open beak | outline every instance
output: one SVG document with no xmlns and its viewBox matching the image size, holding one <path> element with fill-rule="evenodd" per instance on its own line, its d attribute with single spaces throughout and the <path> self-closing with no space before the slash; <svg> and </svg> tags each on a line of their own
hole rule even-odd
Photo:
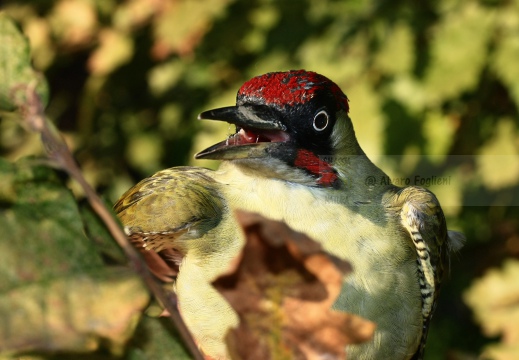
<svg viewBox="0 0 519 360">
<path fill-rule="evenodd" d="M 225 140 L 210 147 L 202 151 L 195 155 L 195 159 L 204 159 L 225 160 L 267 157 L 272 149 L 290 140 L 286 126 L 279 120 L 280 116 L 270 107 L 263 105 L 240 105 L 220 108 L 203 112 L 197 118 L 201 120 L 213 120 L 224 121 L 236 125 L 236 133 L 230 136 Z"/>
</svg>

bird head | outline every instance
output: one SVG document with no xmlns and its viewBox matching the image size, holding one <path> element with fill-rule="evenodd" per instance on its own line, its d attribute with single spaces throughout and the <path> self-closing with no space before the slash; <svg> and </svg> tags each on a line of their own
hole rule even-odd
<svg viewBox="0 0 519 360">
<path fill-rule="evenodd" d="M 275 177 L 295 182 L 324 187 L 336 187 L 340 186 L 334 162 L 337 155 L 357 155 L 361 153 L 348 114 L 349 108 L 348 99 L 336 84 L 324 76 L 316 73 L 302 70 L 294 70 L 285 72 L 274 72 L 255 77 L 245 83 L 238 91 L 236 105 L 207 111 L 200 114 L 198 119 L 216 120 L 225 121 L 236 126 L 236 132 L 225 140 L 214 145 L 198 153 L 195 157 L 199 159 L 210 159 L 230 161 L 249 170 L 253 169 L 265 176 Z"/>
</svg>

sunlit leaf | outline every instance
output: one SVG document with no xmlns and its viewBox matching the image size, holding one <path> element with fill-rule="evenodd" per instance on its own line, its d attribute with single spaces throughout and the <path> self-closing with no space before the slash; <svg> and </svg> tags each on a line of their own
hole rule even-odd
<svg viewBox="0 0 519 360">
<path fill-rule="evenodd" d="M 431 55 L 431 61 L 424 79 L 430 101 L 435 103 L 453 96 L 458 96 L 461 92 L 472 89 L 477 85 L 480 73 L 486 60 L 488 42 L 492 33 L 490 30 L 495 20 L 495 12 L 484 8 L 474 1 L 459 2 L 459 9 L 446 13 L 432 34 Z"/>
<path fill-rule="evenodd" d="M 507 260 L 501 269 L 492 269 L 485 274 L 482 278 L 475 280 L 470 288 L 465 292 L 464 297 L 465 301 L 472 309 L 478 322 L 488 336 L 501 336 L 501 342 L 487 347 L 484 353 L 484 358 L 505 360 L 510 359 L 516 359 L 519 354 L 519 281 L 519 261 L 515 260 Z"/>
<path fill-rule="evenodd" d="M 517 30 L 507 32 L 506 31 L 504 36 L 499 39 L 494 57 L 492 59 L 492 66 L 494 70 L 500 78 L 509 88 L 515 102 L 516 106 L 519 106 L 519 84 L 517 80 L 519 77 L 519 69 L 516 65 L 515 59 L 519 59 L 519 38 L 517 35 Z M 519 15 L 516 20 L 519 22 Z M 517 24 L 517 29 L 519 28 Z"/>
<path fill-rule="evenodd" d="M 4 12 L 0 11 L 0 106 L 0 110 L 14 110 L 19 102 L 23 101 L 27 87 L 34 87 L 40 97 L 44 106 L 48 100 L 48 91 L 47 84 L 44 78 L 35 72 L 31 66 L 31 62 L 29 44 L 27 39 L 20 31 L 12 19 Z"/>
<path fill-rule="evenodd" d="M 130 60 L 130 59 L 133 54 L 133 41 L 126 34 L 110 29 L 103 29 L 99 34 L 99 46 L 92 54 L 89 60 L 89 70 L 95 75 L 106 75 L 113 71 L 120 66 Z"/>
<path fill-rule="evenodd" d="M 509 186 L 514 186 L 519 178 L 519 150 L 517 146 L 519 139 L 519 131 L 513 120 L 509 119 L 504 119 L 498 122 L 495 136 L 482 146 L 479 155 L 476 159 L 478 166 L 478 172 L 483 182 L 488 188 L 497 189 Z"/>
<path fill-rule="evenodd" d="M 156 40 L 154 53 L 157 58 L 163 58 L 172 53 L 177 53 L 183 55 L 190 54 L 201 39 L 210 28 L 213 21 L 219 16 L 221 16 L 230 0 L 181 0 L 173 2 L 166 3 L 155 24 L 155 32 Z"/>
<path fill-rule="evenodd" d="M 61 44 L 71 47 L 78 46 L 84 46 L 93 41 L 98 27 L 98 20 L 93 1 L 81 0 L 58 0 L 55 4 L 49 19 L 53 32 Z"/>
<path fill-rule="evenodd" d="M 162 0 L 157 1 L 155 0 L 133 0 L 131 1 L 127 1 L 120 4 L 113 15 L 113 24 L 116 29 L 128 31 L 135 27 L 145 24 L 150 18 L 159 11 L 166 1 Z"/>
</svg>

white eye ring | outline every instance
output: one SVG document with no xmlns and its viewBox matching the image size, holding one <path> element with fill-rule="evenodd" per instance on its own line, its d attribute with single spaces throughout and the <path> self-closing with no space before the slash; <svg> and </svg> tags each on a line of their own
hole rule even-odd
<svg viewBox="0 0 519 360">
<path fill-rule="evenodd" d="M 313 128 L 317 131 L 322 131 L 326 129 L 329 123 L 329 117 L 328 113 L 324 110 L 320 110 L 314 117 L 313 122 Z M 324 123 L 323 122 L 325 119 Z M 324 119 L 323 118 L 324 115 Z"/>
</svg>

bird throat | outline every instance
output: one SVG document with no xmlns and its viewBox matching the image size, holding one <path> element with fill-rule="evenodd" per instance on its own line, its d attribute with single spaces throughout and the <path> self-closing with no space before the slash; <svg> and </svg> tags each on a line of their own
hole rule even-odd
<svg viewBox="0 0 519 360">
<path fill-rule="evenodd" d="M 225 161 L 220 165 L 220 169 L 224 169 L 228 163 L 238 167 L 240 171 L 250 176 L 258 176 L 266 178 L 278 179 L 311 187 L 332 188 L 339 189 L 342 183 L 335 170 L 330 163 L 326 161 L 325 157 L 321 157 L 310 151 L 305 149 L 299 149 L 292 153 L 292 148 L 285 148 L 281 147 L 267 157 L 263 158 L 244 158 Z"/>
</svg>

